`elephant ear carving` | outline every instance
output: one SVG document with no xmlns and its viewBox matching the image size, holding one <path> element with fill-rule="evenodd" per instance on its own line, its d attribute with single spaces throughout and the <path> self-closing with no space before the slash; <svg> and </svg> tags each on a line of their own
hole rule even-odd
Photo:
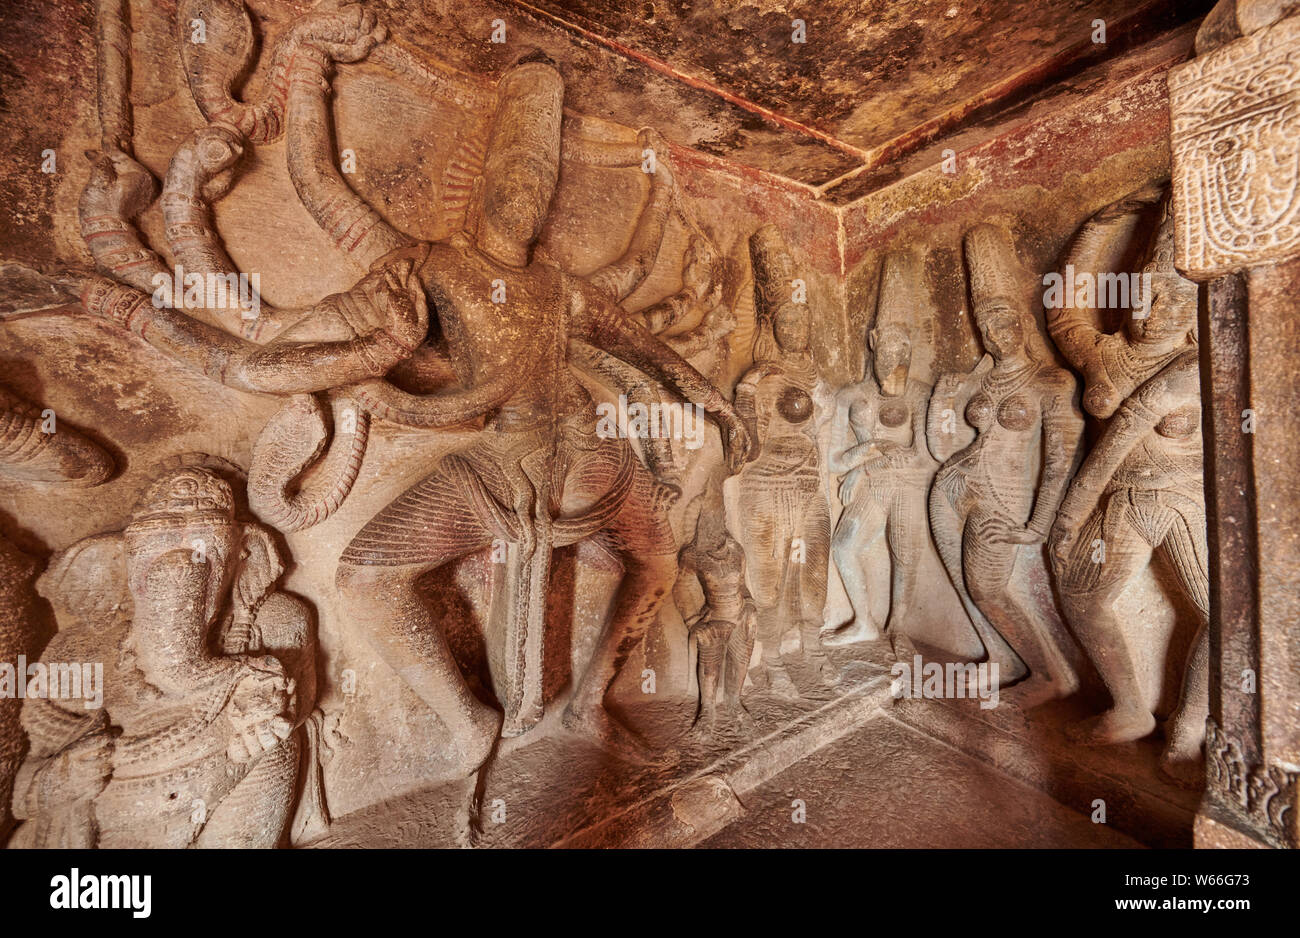
<svg viewBox="0 0 1300 938">
<path fill-rule="evenodd" d="M 127 585 L 124 541 L 119 531 L 86 537 L 52 556 L 45 571 L 36 582 L 37 592 L 49 601 L 54 608 L 60 630 L 79 625 L 101 628 L 114 620 L 121 611 L 131 606 Z"/>
</svg>

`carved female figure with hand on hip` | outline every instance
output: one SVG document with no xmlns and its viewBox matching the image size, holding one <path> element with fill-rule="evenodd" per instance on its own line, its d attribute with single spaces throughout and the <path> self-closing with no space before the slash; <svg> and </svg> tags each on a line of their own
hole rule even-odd
<svg viewBox="0 0 1300 938">
<path fill-rule="evenodd" d="M 973 311 L 986 356 L 969 375 L 946 375 L 938 382 L 931 402 L 928 427 L 931 451 L 944 460 L 930 492 L 930 522 L 941 557 L 998 674 L 1001 687 L 1019 682 L 1015 697 L 1023 709 L 1072 692 L 1078 679 L 1055 641 L 1042 613 L 1008 587 L 1020 547 L 1045 542 L 1068 482 L 1084 424 L 1074 402 L 1076 379 L 1054 364 L 1030 314 L 1029 293 L 1009 232 L 1000 226 L 981 223 L 964 236 Z M 953 453 L 955 413 L 961 407 L 976 436 L 970 444 Z M 1040 450 L 1042 467 L 1036 478 L 1033 468 Z"/>
</svg>

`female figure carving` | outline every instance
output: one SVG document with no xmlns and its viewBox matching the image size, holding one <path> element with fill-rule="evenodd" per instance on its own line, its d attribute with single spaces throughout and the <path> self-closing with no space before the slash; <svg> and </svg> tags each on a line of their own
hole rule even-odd
<svg viewBox="0 0 1300 938">
<path fill-rule="evenodd" d="M 870 548 L 885 537 L 892 566 L 892 591 L 887 628 L 896 637 L 915 596 L 918 563 L 928 540 L 926 502 L 928 487 L 937 465 L 926 447 L 925 426 L 930 387 L 913 376 L 912 322 L 917 318 L 919 305 L 913 301 L 913 284 L 905 282 L 899 259 L 892 254 L 884 261 L 876 323 L 868 335 L 872 366 L 862 382 L 839 391 L 831 447 L 831 470 L 841 476 L 839 494 L 844 510 L 837 523 L 832 544 L 832 553 L 854 611 L 854 621 L 823 639 L 830 646 L 880 639 L 882 630 L 872 617 L 866 560 Z"/>
<path fill-rule="evenodd" d="M 964 236 L 974 317 L 987 354 L 971 373 L 944 375 L 936 385 L 930 408 L 928 427 L 931 451 L 943 461 L 930 493 L 930 521 L 940 554 L 1004 687 L 1019 681 L 1015 696 L 1024 709 L 1074 691 L 1078 679 L 1054 639 L 1041 613 L 1007 588 L 1021 546 L 1044 543 L 1069 480 L 1084 425 L 1074 403 L 1075 379 L 1053 363 L 1034 323 L 1010 233 L 1000 226 L 982 223 Z M 961 407 L 975 439 L 956 451 L 955 412 Z M 1040 451 L 1042 468 L 1036 479 L 1032 467 Z"/>
<path fill-rule="evenodd" d="M 735 392 L 736 409 L 753 428 L 758 456 L 739 472 L 737 489 L 741 510 L 737 512 L 736 540 L 742 545 L 747 562 L 746 582 L 756 607 L 763 670 L 756 676 L 775 693 L 797 697 L 798 691 L 782 663 L 780 639 L 793 623 L 798 627 L 802 654 L 821 680 L 833 684 L 839 677 L 818 636 L 823 622 L 829 560 L 830 518 L 818 427 L 828 409 L 830 393 L 811 356 L 808 304 L 791 300 L 790 262 L 778 231 L 769 224 L 750 238 L 759 325 L 753 365 L 741 380 Z"/>
<path fill-rule="evenodd" d="M 1133 649 L 1114 608 L 1119 597 L 1158 552 L 1166 556 L 1200 619 L 1187 661 L 1179 706 L 1169 723 L 1162 768 L 1180 781 L 1194 782 L 1198 776 L 1208 708 L 1208 638 L 1209 592 L 1202 463 L 1199 364 L 1196 337 L 1198 286 L 1178 275 L 1173 266 L 1172 226 L 1167 203 L 1143 273 L 1150 276 L 1150 296 L 1133 299 L 1133 310 L 1118 333 L 1100 331 L 1093 318 L 1094 293 L 1081 297 L 1082 303 L 1047 309 L 1047 326 L 1062 353 L 1085 377 L 1084 407 L 1106 427 L 1071 484 L 1052 531 L 1052 555 L 1068 620 L 1113 696 L 1110 710 L 1075 727 L 1072 736 L 1086 743 L 1105 744 L 1139 739 L 1155 729 L 1155 718 L 1144 701 Z M 1079 271 L 1097 271 L 1115 261 L 1142 210 L 1162 197 L 1161 189 L 1151 187 L 1100 211 L 1079 232 L 1067 260 Z"/>
</svg>

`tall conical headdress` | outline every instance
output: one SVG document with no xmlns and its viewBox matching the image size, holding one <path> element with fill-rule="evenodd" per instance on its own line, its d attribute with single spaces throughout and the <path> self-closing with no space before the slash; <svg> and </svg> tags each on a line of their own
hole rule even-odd
<svg viewBox="0 0 1300 938">
<path fill-rule="evenodd" d="M 909 377 L 928 383 L 931 379 L 934 353 L 937 313 L 926 285 L 923 258 L 914 251 L 905 249 L 888 253 L 882 261 L 876 312 L 871 328 L 878 330 L 891 326 L 905 328 L 911 344 L 912 356 Z"/>
<path fill-rule="evenodd" d="M 785 242 L 776 226 L 769 223 L 756 230 L 748 240 L 754 287 L 756 326 L 754 357 L 756 362 L 772 359 L 777 355 L 773 323 L 778 311 L 792 302 L 791 294 L 793 275 L 793 267 Z"/>
<path fill-rule="evenodd" d="M 886 255 L 882 263 L 880 283 L 874 327 L 878 329 L 886 325 L 900 325 L 912 330 L 918 319 L 925 311 L 921 300 L 915 258 L 910 252 L 896 251 Z"/>
<path fill-rule="evenodd" d="M 999 302 L 1008 304 L 1018 309 L 1024 306 L 1027 295 L 1027 280 L 1010 233 L 1004 226 L 992 223 L 982 223 L 968 230 L 964 239 L 965 256 L 969 275 L 971 298 L 974 310 Z"/>
<path fill-rule="evenodd" d="M 444 220 L 451 227 L 470 231 L 490 254 L 514 264 L 527 263 L 527 250 L 516 243 L 511 228 L 516 219 L 503 214 L 510 201 L 501 194 L 528 190 L 543 207 L 549 206 L 558 182 L 564 90 L 563 79 L 552 61 L 541 53 L 528 53 L 512 66 L 498 82 L 495 113 L 485 135 L 482 126 L 465 133 L 443 176 Z"/>
<path fill-rule="evenodd" d="M 1153 298 L 1152 294 L 1165 294 L 1169 301 L 1187 304 L 1186 312 L 1191 322 L 1189 333 L 1194 339 L 1199 331 L 1196 310 L 1198 289 L 1195 283 L 1182 276 L 1175 264 L 1176 252 L 1174 236 L 1174 222 L 1171 197 L 1167 191 L 1162 201 L 1160 221 L 1150 239 L 1147 255 L 1147 261 L 1141 270 L 1144 275 L 1150 274 L 1150 285 L 1144 283 L 1143 288 L 1147 294 L 1142 301 L 1135 299 L 1135 309 L 1138 302 L 1150 303 Z"/>
<path fill-rule="evenodd" d="M 1025 340 L 1031 356 L 1041 361 L 1048 361 L 1054 356 L 1051 347 L 1041 329 L 1035 312 L 1041 300 L 1038 286 L 1022 262 L 1010 232 L 1004 225 L 992 222 L 979 224 L 967 231 L 963 241 L 970 285 L 972 311 L 977 317 L 981 310 L 997 305 L 1004 305 L 1018 311 L 1022 317 Z"/>
<path fill-rule="evenodd" d="M 780 306 L 789 301 L 793 269 L 785 242 L 776 226 L 772 224 L 767 224 L 755 231 L 749 241 L 750 255 L 754 281 L 757 315 L 762 321 L 770 320 Z"/>
</svg>

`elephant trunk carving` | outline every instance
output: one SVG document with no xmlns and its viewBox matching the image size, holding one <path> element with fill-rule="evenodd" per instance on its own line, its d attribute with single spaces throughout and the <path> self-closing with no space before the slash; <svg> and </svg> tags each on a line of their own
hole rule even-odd
<svg viewBox="0 0 1300 938">
<path fill-rule="evenodd" d="M 290 398 L 268 423 L 255 445 L 249 475 L 249 504 L 259 518 L 283 531 L 296 531 L 313 526 L 332 514 L 348 495 L 358 475 L 368 439 L 369 415 L 348 396 L 329 395 L 333 436 L 327 447 L 329 435 L 321 402 L 315 395 L 298 395 Z M 310 478 L 294 492 L 293 485 L 310 471 Z"/>
</svg>

